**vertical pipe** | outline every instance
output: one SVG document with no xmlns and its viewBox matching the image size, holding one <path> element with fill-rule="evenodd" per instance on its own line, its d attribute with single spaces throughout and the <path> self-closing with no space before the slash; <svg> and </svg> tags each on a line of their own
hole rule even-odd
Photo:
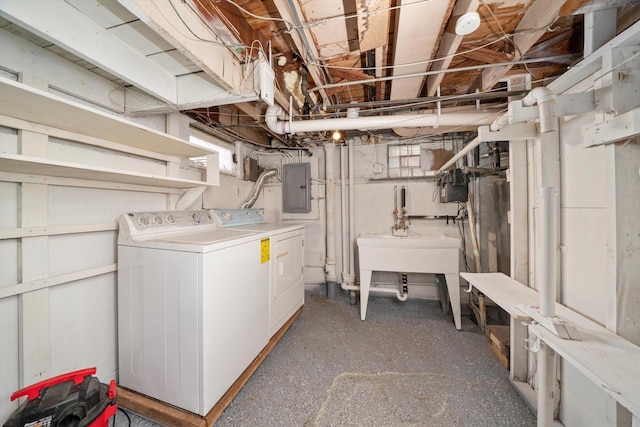
<svg viewBox="0 0 640 427">
<path fill-rule="evenodd" d="M 346 158 L 347 154 L 347 150 L 346 146 L 342 146 L 340 155 L 341 165 L 340 171 L 341 189 L 341 226 L 342 230 L 341 234 L 342 252 L 342 282 L 348 284 L 348 275 L 349 255 L 347 243 L 348 228 L 347 205 L 348 202 L 347 197 L 347 188 L 346 186 L 347 182 L 346 171 L 345 169 L 347 162 Z"/>
<path fill-rule="evenodd" d="M 557 314 L 555 312 L 556 294 L 556 250 L 557 246 L 556 237 L 556 190 L 552 187 L 544 187 L 539 190 L 539 208 L 540 212 L 539 217 L 540 221 L 539 223 L 541 252 L 539 282 L 540 304 L 540 314 L 547 317 L 553 317 Z"/>
<path fill-rule="evenodd" d="M 349 156 L 348 155 L 349 163 L 348 171 L 349 177 L 348 184 L 349 182 L 349 238 L 348 242 L 349 246 L 350 261 L 349 266 L 349 273 L 352 283 L 355 283 L 355 272 L 354 261 L 355 251 L 354 247 L 355 215 L 354 192 L 355 191 L 354 184 L 354 161 L 353 157 L 354 149 L 353 150 L 354 141 L 352 137 L 348 142 Z"/>
<path fill-rule="evenodd" d="M 554 377 L 555 371 L 553 350 L 545 343 L 541 341 L 539 350 L 537 354 L 538 362 L 538 371 L 537 376 L 538 380 L 537 399 L 537 427 L 549 427 L 553 425 L 554 402 Z"/>
<path fill-rule="evenodd" d="M 335 153 L 335 146 L 333 142 L 329 142 L 324 144 L 325 152 L 325 161 L 326 217 L 326 260 L 325 267 L 327 290 L 327 299 L 335 299 L 336 277 L 335 233 L 335 188 L 334 175 Z"/>
</svg>

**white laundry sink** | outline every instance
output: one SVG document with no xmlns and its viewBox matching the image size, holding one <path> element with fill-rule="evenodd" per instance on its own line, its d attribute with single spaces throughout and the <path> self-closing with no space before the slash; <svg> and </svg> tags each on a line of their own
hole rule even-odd
<svg viewBox="0 0 640 427">
<path fill-rule="evenodd" d="M 444 274 L 446 279 L 449 297 L 451 302 L 455 325 L 457 329 L 461 329 L 460 308 L 459 271 L 460 259 L 460 239 L 441 233 L 434 232 L 426 234 L 414 234 L 407 236 L 394 236 L 390 234 L 384 234 L 368 233 L 358 236 L 357 240 L 359 259 L 360 281 L 360 298 L 361 320 L 365 320 L 372 273 L 374 271 L 392 271 L 404 273 L 433 273 Z"/>
</svg>

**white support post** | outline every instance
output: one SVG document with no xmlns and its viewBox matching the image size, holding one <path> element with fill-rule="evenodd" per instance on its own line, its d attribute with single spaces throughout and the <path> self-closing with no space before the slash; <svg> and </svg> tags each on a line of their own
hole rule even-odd
<svg viewBox="0 0 640 427">
<path fill-rule="evenodd" d="M 541 254 L 539 261 L 539 272 L 540 312 L 543 316 L 550 317 L 555 317 L 556 289 L 556 255 L 557 249 L 556 226 L 556 192 L 555 188 L 549 187 L 540 188 L 539 215 L 539 226 L 538 231 L 540 236 Z"/>
<path fill-rule="evenodd" d="M 553 425 L 554 405 L 554 390 L 555 362 L 554 351 L 545 343 L 541 341 L 538 353 L 538 372 L 537 376 L 538 380 L 537 391 L 537 427 L 549 427 Z"/>
</svg>

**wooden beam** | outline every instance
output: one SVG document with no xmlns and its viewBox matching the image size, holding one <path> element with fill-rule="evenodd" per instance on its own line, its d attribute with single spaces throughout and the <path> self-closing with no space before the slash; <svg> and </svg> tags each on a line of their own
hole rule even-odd
<svg viewBox="0 0 640 427">
<path fill-rule="evenodd" d="M 177 84 L 176 77 L 94 22 L 66 2 L 60 1 L 37 2 L 23 1 L 21 2 L 2 2 L 0 6 L 0 15 L 8 20 L 61 47 L 108 72 L 132 84 L 166 102 L 173 104 L 177 103 Z"/>
<path fill-rule="evenodd" d="M 536 44 L 533 48 L 528 51 L 526 56 L 527 58 L 536 57 L 536 55 L 548 54 L 546 51 L 552 47 L 569 39 L 573 36 L 574 30 L 575 29 L 571 28 L 546 40 Z"/>
<path fill-rule="evenodd" d="M 390 4 L 390 0 L 370 0 L 366 2 L 360 1 L 355 2 L 358 14 L 359 52 L 365 52 L 388 44 L 389 22 L 389 11 L 385 12 L 371 13 L 381 9 L 389 8 Z"/>
<path fill-rule="evenodd" d="M 331 73 L 333 77 L 336 77 L 351 81 L 354 81 L 371 79 L 371 75 L 367 74 L 360 70 L 352 69 L 354 70 L 344 69 L 332 68 L 330 73 Z M 375 86 L 375 82 L 367 81 L 369 82 L 363 82 L 363 85 L 371 86 Z"/>
<path fill-rule="evenodd" d="M 567 0 L 536 0 L 529 8 L 516 28 L 513 40 L 516 50 L 514 59 L 517 60 L 524 56 L 546 31 L 546 27 L 553 24 L 560 14 L 560 10 Z M 473 92 L 477 87 L 483 91 L 491 89 L 514 65 L 506 65 L 504 66 L 485 69 L 473 85 L 469 88 L 469 92 Z M 530 31 L 533 29 L 540 29 L 536 31 Z"/>
<path fill-rule="evenodd" d="M 158 8 L 154 1 L 148 0 L 121 0 L 119 2 L 151 28 L 168 41 L 212 78 L 224 89 L 242 93 L 246 92 L 245 87 L 250 86 L 253 90 L 252 81 L 246 82 L 244 76 L 243 67 L 238 58 L 222 41 L 200 18 L 185 2 L 175 2 L 176 12 L 170 8 Z M 200 37 L 193 36 L 184 26 Z M 216 38 L 221 43 L 215 43 Z"/>
<path fill-rule="evenodd" d="M 462 0 L 457 2 L 448 23 L 446 30 L 441 39 L 435 58 L 446 58 L 432 64 L 430 69 L 435 71 L 448 68 L 453 59 L 452 55 L 456 53 L 462 41 L 463 37 L 455 34 L 455 24 L 458 18 L 466 13 L 476 11 L 479 4 L 479 0 Z M 444 74 L 429 76 L 426 81 L 427 96 L 432 96 L 436 94 L 437 88 L 441 83 L 444 78 Z"/>
<path fill-rule="evenodd" d="M 511 61 L 513 58 L 513 54 L 510 54 L 493 50 L 485 47 L 479 48 L 469 43 L 461 43 L 460 48 L 464 51 L 459 53 L 459 55 L 483 63 L 498 63 Z"/>
</svg>

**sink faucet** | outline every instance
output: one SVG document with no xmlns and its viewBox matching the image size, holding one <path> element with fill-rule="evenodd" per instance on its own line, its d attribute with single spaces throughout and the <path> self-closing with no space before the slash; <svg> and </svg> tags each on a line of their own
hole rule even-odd
<svg viewBox="0 0 640 427">
<path fill-rule="evenodd" d="M 410 223 L 408 212 L 406 205 L 406 190 L 405 186 L 401 186 L 401 211 L 398 210 L 398 191 L 397 186 L 394 186 L 394 209 L 393 214 L 394 220 L 394 224 L 392 227 L 392 235 L 397 236 L 407 236 Z"/>
</svg>

